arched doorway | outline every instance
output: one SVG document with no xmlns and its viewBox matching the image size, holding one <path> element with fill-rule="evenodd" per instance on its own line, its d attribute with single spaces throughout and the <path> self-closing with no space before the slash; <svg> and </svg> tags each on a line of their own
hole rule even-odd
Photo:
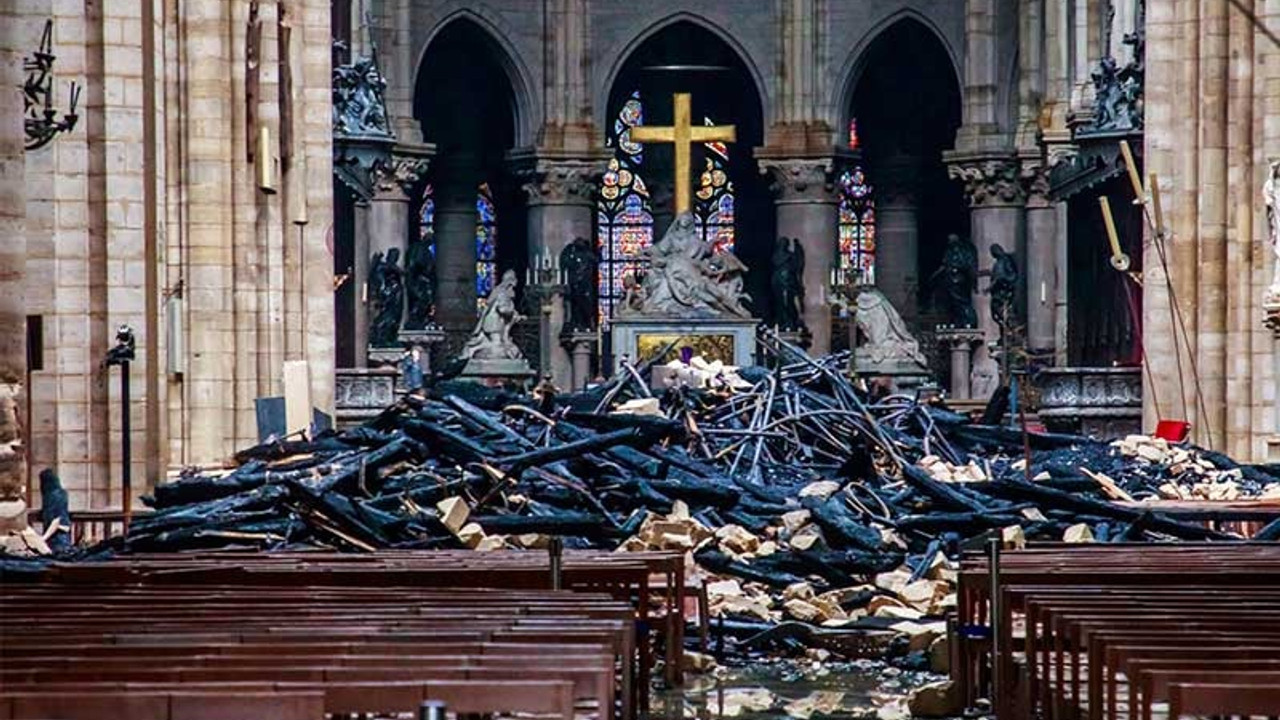
<svg viewBox="0 0 1280 720">
<path fill-rule="evenodd" d="M 603 180 L 597 210 L 597 240 L 600 253 L 601 315 L 606 325 L 622 290 L 624 278 L 638 270 L 639 252 L 665 231 L 671 220 L 674 152 L 671 144 L 640 144 L 630 140 L 629 129 L 639 124 L 670 124 L 674 93 L 690 93 L 693 122 L 736 126 L 737 142 L 729 144 L 709 143 L 693 148 L 692 168 L 695 172 L 693 210 L 705 238 L 724 248 L 732 248 L 748 267 L 747 287 L 759 316 L 768 292 L 767 265 L 773 226 L 773 207 L 751 151 L 763 141 L 763 113 L 754 77 L 737 52 L 713 32 L 693 22 L 681 19 L 648 36 L 628 55 L 611 84 L 606 111 L 604 133 L 613 158 Z"/>
<path fill-rule="evenodd" d="M 421 124 L 424 140 L 437 146 L 427 181 L 416 199 L 411 241 L 432 243 L 437 283 L 435 321 L 446 330 L 451 350 L 469 333 L 479 306 L 499 275 L 507 269 L 524 270 L 526 237 L 524 206 L 517 184 L 505 166 L 506 153 L 514 146 L 517 115 L 516 94 L 504 63 L 504 51 L 485 29 L 468 18 L 456 18 L 439 31 L 423 53 L 414 94 L 414 115 Z"/>
<path fill-rule="evenodd" d="M 840 179 L 842 247 L 855 261 L 874 265 L 874 281 L 928 346 L 933 327 L 945 318 L 930 290 L 929 278 L 939 265 L 948 233 L 968 234 L 968 209 L 959 186 L 949 180 L 941 154 L 954 146 L 956 132 L 961 123 L 961 100 L 956 71 L 951 57 L 934 32 L 914 18 L 903 18 L 883 30 L 867 47 L 856 67 L 848 112 L 846 143 L 859 153 L 860 161 Z"/>
</svg>

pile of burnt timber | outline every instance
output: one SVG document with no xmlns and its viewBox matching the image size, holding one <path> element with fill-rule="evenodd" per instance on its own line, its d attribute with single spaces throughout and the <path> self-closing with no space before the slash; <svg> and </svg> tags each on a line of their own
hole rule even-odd
<svg viewBox="0 0 1280 720">
<path fill-rule="evenodd" d="M 1277 467 L 1240 465 L 1219 454 L 1135 438 L 1112 445 L 1088 439 L 977 424 L 964 415 L 902 395 L 873 402 L 848 379 L 847 354 L 815 359 L 773 337 L 764 338 L 776 368 L 724 369 L 700 365 L 683 375 L 691 382 L 653 397 L 645 368 L 625 367 L 614 381 L 587 393 L 535 400 L 463 383 L 437 382 L 425 398 L 408 396 L 360 428 L 311 438 L 273 441 L 238 452 L 235 467 L 223 472 L 191 472 L 156 489 L 150 514 L 135 519 L 127 535 L 89 550 L 88 556 L 238 548 L 269 550 L 477 549 L 542 548 L 556 535 L 571 549 L 687 550 L 701 569 L 713 614 L 737 620 L 743 637 L 760 631 L 759 642 L 822 644 L 818 626 L 899 626 L 921 650 L 936 633 L 918 626 L 954 606 L 955 558 L 964 544 L 998 534 L 1014 545 L 1026 540 L 1111 541 L 1230 540 L 1233 534 L 1163 514 L 1145 501 L 1174 496 L 1198 497 L 1196 486 L 1229 487 L 1236 499 L 1277 494 Z M 1274 522 L 1259 533 L 1262 538 L 1280 535 Z"/>
</svg>

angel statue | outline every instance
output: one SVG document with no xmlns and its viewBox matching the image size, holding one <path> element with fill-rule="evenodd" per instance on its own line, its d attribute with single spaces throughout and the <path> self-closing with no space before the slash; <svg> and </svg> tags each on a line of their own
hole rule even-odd
<svg viewBox="0 0 1280 720">
<path fill-rule="evenodd" d="M 923 367 L 927 365 L 915 338 L 910 333 L 900 315 L 885 295 L 874 287 L 861 289 L 857 297 L 855 323 L 866 342 L 857 349 L 860 367 L 864 358 L 874 366 L 898 364 L 908 364 Z"/>
<path fill-rule="evenodd" d="M 516 276 L 513 270 L 507 270 L 489 296 L 484 310 L 477 322 L 472 334 L 461 351 L 460 358 L 464 360 L 477 359 L 481 360 L 498 359 L 523 360 L 520 350 L 512 340 L 510 332 L 512 325 L 524 318 L 516 310 Z"/>
</svg>

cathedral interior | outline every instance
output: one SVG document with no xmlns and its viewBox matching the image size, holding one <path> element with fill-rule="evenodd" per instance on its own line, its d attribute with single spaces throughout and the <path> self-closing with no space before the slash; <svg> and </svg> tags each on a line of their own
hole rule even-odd
<svg viewBox="0 0 1280 720">
<path fill-rule="evenodd" d="M 1280 637 L 1272 633 L 1280 571 L 1280 0 L 11 0 L 0 11 L 0 720 L 349 720 L 353 718 L 996 718 L 1277 717 Z"/>
</svg>

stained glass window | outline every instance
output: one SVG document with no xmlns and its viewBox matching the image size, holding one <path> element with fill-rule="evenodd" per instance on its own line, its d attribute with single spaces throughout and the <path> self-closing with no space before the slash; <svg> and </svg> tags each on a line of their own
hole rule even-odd
<svg viewBox="0 0 1280 720">
<path fill-rule="evenodd" d="M 496 270 L 495 260 L 496 254 L 497 227 L 496 210 L 490 189 L 487 183 L 482 183 L 478 189 L 476 204 L 477 216 L 475 235 L 477 309 L 483 310 L 487 297 L 493 289 Z"/>
<path fill-rule="evenodd" d="M 418 224 L 418 239 L 430 242 L 434 245 L 434 207 L 433 184 L 427 183 L 424 188 L 422 193 Z"/>
<path fill-rule="evenodd" d="M 875 212 L 871 186 L 867 182 L 864 170 L 859 165 L 841 173 L 839 184 L 840 191 L 839 214 L 839 246 L 841 267 L 852 272 L 865 283 L 873 283 L 875 278 Z"/>
<path fill-rule="evenodd" d="M 651 244 L 653 237 L 653 220 L 648 191 L 638 171 L 643 159 L 643 146 L 631 140 L 630 129 L 643 123 L 643 109 L 638 90 L 627 99 L 614 122 L 609 142 L 616 150 L 603 177 L 598 204 L 597 242 L 599 253 L 599 303 L 600 323 L 606 325 L 624 294 L 626 283 L 641 271 L 640 252 Z"/>
<path fill-rule="evenodd" d="M 733 185 L 727 176 L 728 150 L 723 142 L 705 143 L 707 152 L 695 197 L 694 209 L 704 241 L 712 242 L 716 251 L 732 252 L 734 246 L 735 237 L 734 226 L 734 200 Z M 703 118 L 706 125 L 714 124 L 709 118 Z"/>
</svg>

